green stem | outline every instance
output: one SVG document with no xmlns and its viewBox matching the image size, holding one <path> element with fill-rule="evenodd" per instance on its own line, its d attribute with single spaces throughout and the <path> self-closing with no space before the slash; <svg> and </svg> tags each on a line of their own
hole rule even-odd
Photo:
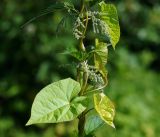
<svg viewBox="0 0 160 137">
<path fill-rule="evenodd" d="M 87 62 L 83 62 L 84 66 L 83 78 L 83 82 L 82 87 L 80 93 L 80 95 L 83 95 L 86 89 L 88 81 L 88 69 Z"/>
<path fill-rule="evenodd" d="M 85 111 L 79 116 L 78 129 L 78 137 L 84 137 L 85 133 L 84 133 L 85 119 L 86 121 L 85 117 L 85 113 L 86 115 Z M 83 41 L 85 37 L 86 32 L 88 24 L 88 13 L 86 9 L 86 17 L 85 24 L 85 28 L 83 32 L 82 38 L 80 40 L 80 44 L 79 46 L 81 47 L 79 47 L 81 51 L 85 52 L 86 51 L 85 49 L 85 45 L 84 47 Z M 86 71 L 83 72 L 83 76 L 82 78 L 83 80 L 82 87 L 80 92 L 80 96 L 82 96 L 85 89 L 86 89 L 88 78 L 88 72 Z M 82 15 L 82 18 L 84 18 L 84 14 L 83 16 L 84 12 L 83 14 L 85 7 L 85 0 L 81 0 L 82 4 L 82 6 L 81 10 L 80 15 Z M 77 75 L 79 75 L 78 73 Z M 85 64 L 85 61 L 84 62 Z"/>
<path fill-rule="evenodd" d="M 78 130 L 78 137 L 84 137 L 85 135 L 84 131 L 85 121 L 86 120 L 85 117 L 84 111 L 79 117 Z"/>
<path fill-rule="evenodd" d="M 86 16 L 85 27 L 82 38 L 81 38 L 80 42 L 80 46 L 83 50 L 84 52 L 85 50 L 85 48 L 83 44 L 83 40 L 84 40 L 87 29 L 88 23 L 88 12 L 86 8 Z M 82 93 L 86 90 L 88 79 L 88 72 L 86 71 L 83 73 L 83 84 L 82 89 L 80 93 L 82 95 L 84 94 Z M 88 64 L 86 64 L 85 67 L 88 67 L 86 65 Z M 84 69 L 86 70 L 88 69 Z M 84 63 L 85 63 L 85 62 L 84 61 Z"/>
<path fill-rule="evenodd" d="M 85 28 L 83 32 L 82 38 L 80 40 L 80 49 L 83 51 L 85 51 L 85 47 L 83 43 L 83 41 L 85 37 L 86 31 L 87 31 L 88 21 L 89 20 L 88 17 L 88 12 L 86 8 L 86 15 L 85 24 Z"/>
</svg>

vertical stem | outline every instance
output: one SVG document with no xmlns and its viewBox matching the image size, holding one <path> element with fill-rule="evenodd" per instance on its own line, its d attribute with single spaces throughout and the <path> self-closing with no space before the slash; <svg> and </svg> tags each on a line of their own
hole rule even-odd
<svg viewBox="0 0 160 137">
<path fill-rule="evenodd" d="M 87 64 L 84 60 L 85 69 L 86 68 L 84 73 L 83 71 L 83 84 L 82 88 L 80 92 L 80 95 L 84 95 L 83 94 L 86 88 L 88 80 L 88 73 L 87 68 Z M 88 12 L 86 8 L 86 17 L 85 21 L 86 19 L 85 25 L 85 29 L 84 29 L 82 38 L 80 40 L 80 49 L 83 51 L 85 51 L 85 48 L 83 44 L 83 40 L 84 40 L 87 29 L 88 23 Z"/>
<path fill-rule="evenodd" d="M 88 69 L 87 62 L 83 62 L 84 67 L 83 65 L 84 68 L 83 75 L 82 79 L 83 77 L 83 81 L 80 93 L 80 95 L 83 95 L 86 89 L 88 80 Z"/>
<path fill-rule="evenodd" d="M 85 112 L 84 112 L 79 116 L 78 129 L 78 137 L 84 137 L 85 133 L 84 134 L 85 119 Z M 80 44 L 79 46 L 81 47 L 79 47 L 81 51 L 85 51 L 85 47 L 83 43 L 84 37 L 85 39 L 85 34 L 87 29 L 88 21 L 88 13 L 87 11 L 85 26 L 85 30 L 84 30 L 82 38 L 80 40 Z M 86 85 L 88 78 L 84 75 L 86 75 L 86 72 L 83 72 L 83 78 L 82 76 L 83 81 L 82 86 L 80 93 L 80 96 L 83 95 L 83 92 L 87 84 Z M 84 16 L 83 14 L 85 7 L 85 0 L 81 0 L 81 5 L 82 3 L 80 14 L 82 14 L 82 16 Z M 78 73 L 77 75 L 79 75 Z"/>
<path fill-rule="evenodd" d="M 87 29 L 88 23 L 88 12 L 86 8 L 86 16 L 85 29 L 84 29 L 82 38 L 80 40 L 80 49 L 83 51 L 85 51 L 85 46 L 84 48 L 83 40 L 84 40 Z M 84 8 L 83 9 L 81 12 L 83 12 Z"/>
<path fill-rule="evenodd" d="M 79 119 L 78 128 L 78 137 L 84 137 L 85 133 L 84 132 L 85 120 L 85 116 L 84 112 L 80 115 Z"/>
</svg>

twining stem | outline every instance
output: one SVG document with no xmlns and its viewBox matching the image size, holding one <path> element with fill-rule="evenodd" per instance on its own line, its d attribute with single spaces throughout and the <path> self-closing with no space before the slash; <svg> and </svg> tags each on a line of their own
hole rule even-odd
<svg viewBox="0 0 160 137">
<path fill-rule="evenodd" d="M 84 29 L 82 38 L 80 40 L 80 46 L 82 51 L 85 51 L 85 47 L 83 43 L 83 39 L 84 40 L 87 29 L 88 23 L 88 13 L 87 8 L 85 8 L 86 12 L 85 26 L 85 29 Z M 83 93 L 85 90 L 87 85 L 88 77 L 88 73 L 87 69 L 84 70 L 86 70 L 83 74 L 83 85 L 81 90 L 80 95 L 83 95 Z M 87 61 L 85 62 L 84 60 L 83 64 L 84 62 L 85 68 L 87 68 Z M 82 7 L 84 11 L 84 6 L 82 6 Z M 82 10 L 81 12 L 83 12 Z"/>
<path fill-rule="evenodd" d="M 83 67 L 84 70 L 83 71 L 82 82 L 83 80 L 81 90 L 80 92 L 80 95 L 83 95 L 85 90 L 87 86 L 88 78 L 88 70 L 87 61 L 84 61 L 83 64 L 84 69 Z"/>
<path fill-rule="evenodd" d="M 85 1 L 83 0 L 81 0 L 82 4 L 81 11 L 80 10 L 80 15 L 81 15 L 83 19 L 81 20 L 84 20 L 84 16 L 85 14 L 86 19 L 85 17 L 85 28 L 83 32 L 82 38 L 80 40 L 80 50 L 83 52 L 85 52 L 85 47 L 83 41 L 84 40 L 87 29 L 88 23 L 88 15 L 87 8 L 85 8 Z M 82 96 L 86 88 L 88 79 L 88 72 L 86 71 L 83 72 L 83 76 L 81 78 L 80 73 L 80 72 L 81 71 L 77 70 L 77 78 L 80 82 L 82 78 L 82 82 L 83 80 L 81 87 L 82 85 L 81 90 L 79 95 Z M 85 110 L 79 117 L 78 128 L 78 137 L 84 137 L 85 133 L 84 135 L 85 118 L 86 112 Z M 79 63 L 83 63 L 86 65 L 88 64 L 85 64 L 87 62 L 83 61 L 85 62 L 81 62 Z M 84 15 L 84 9 L 86 12 Z"/>
<path fill-rule="evenodd" d="M 87 29 L 88 23 L 88 19 L 89 21 L 88 16 L 88 12 L 86 8 L 86 15 L 85 24 L 85 28 L 83 32 L 82 38 L 80 40 L 80 49 L 83 51 L 85 51 L 85 46 L 84 48 L 83 40 L 84 40 Z"/>
</svg>

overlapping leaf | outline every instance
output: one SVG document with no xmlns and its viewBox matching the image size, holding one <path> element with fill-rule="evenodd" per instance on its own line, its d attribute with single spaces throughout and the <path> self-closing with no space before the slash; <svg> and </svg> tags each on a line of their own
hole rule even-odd
<svg viewBox="0 0 160 137">
<path fill-rule="evenodd" d="M 106 72 L 107 74 L 105 67 L 105 66 L 107 62 L 108 53 L 107 44 L 102 42 L 99 42 L 98 39 L 96 41 L 94 55 L 94 60 L 95 66 L 101 73 L 105 78 L 106 76 Z"/>
<path fill-rule="evenodd" d="M 104 124 L 103 120 L 97 115 L 95 114 L 91 115 L 89 115 L 86 120 L 85 127 L 85 133 L 88 135 L 89 134 Z"/>
<path fill-rule="evenodd" d="M 51 84 L 46 87 L 39 92 L 34 100 L 31 112 L 31 116 L 27 124 L 25 125 L 29 125 L 39 123 L 55 123 L 59 122 L 70 121 L 74 119 L 85 110 L 85 108 L 82 104 L 82 103 L 85 98 L 83 97 L 76 97 L 80 91 L 80 84 L 77 82 L 69 78 L 67 79 L 61 80 L 57 82 Z"/>
<path fill-rule="evenodd" d="M 68 49 L 61 54 L 66 54 L 71 56 L 75 58 L 77 60 L 81 62 L 87 59 L 89 55 L 88 56 L 87 52 L 81 51 L 76 50 L 78 49 L 72 48 L 66 48 Z"/>
<path fill-rule="evenodd" d="M 95 49 L 94 54 L 95 52 L 95 65 L 98 69 L 100 66 L 100 64 L 104 66 L 106 65 L 107 61 L 108 53 L 107 44 L 102 42 L 100 42 L 97 40 L 96 39 Z"/>
<path fill-rule="evenodd" d="M 114 118 L 115 114 L 115 109 L 113 104 L 107 96 L 103 93 L 96 93 L 98 94 L 94 94 L 94 100 L 95 108 L 102 120 L 103 120 L 109 125 L 113 127 L 115 127 L 113 123 Z"/>
<path fill-rule="evenodd" d="M 112 4 L 107 4 L 103 1 L 99 3 L 98 4 L 94 10 L 98 12 L 96 14 L 100 15 L 97 17 L 101 20 L 100 21 L 99 23 L 103 30 L 104 28 L 105 30 L 105 31 L 103 35 L 106 35 L 106 37 L 109 37 L 110 41 L 110 42 L 112 45 L 114 49 L 119 40 L 120 36 L 120 30 L 118 18 L 116 7 Z"/>
</svg>

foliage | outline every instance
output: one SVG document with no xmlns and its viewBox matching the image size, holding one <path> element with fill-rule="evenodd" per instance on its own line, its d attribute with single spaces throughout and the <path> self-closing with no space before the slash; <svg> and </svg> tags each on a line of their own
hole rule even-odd
<svg viewBox="0 0 160 137">
<path fill-rule="evenodd" d="M 62 122 L 71 121 L 77 118 L 79 119 L 78 126 L 78 136 L 83 137 L 96 129 L 100 124 L 96 125 L 90 122 L 90 126 L 85 126 L 86 121 L 88 120 L 86 116 L 87 113 L 95 109 L 97 111 L 97 115 L 109 125 L 115 127 L 113 123 L 114 118 L 115 114 L 115 110 L 114 106 L 108 97 L 103 93 L 103 89 L 107 86 L 107 76 L 105 66 L 107 62 L 107 56 L 108 52 L 107 47 L 108 43 L 97 37 L 93 39 L 95 42 L 95 50 L 90 49 L 87 53 L 86 48 L 88 45 L 84 42 L 86 35 L 89 21 L 91 20 L 93 27 L 93 32 L 104 36 L 109 38 L 109 43 L 115 48 L 120 36 L 118 18 L 117 12 L 115 6 L 110 4 L 107 4 L 103 1 L 96 3 L 93 7 L 95 8 L 90 7 L 90 2 L 88 1 L 82 0 L 80 5 L 81 9 L 80 11 L 77 10 L 72 2 L 63 2 L 57 3 L 58 7 L 54 6 L 54 9 L 59 9 L 59 5 L 65 5 L 60 7 L 60 9 L 67 9 L 73 25 L 73 33 L 75 38 L 79 40 L 79 47 L 77 52 L 71 52 L 71 55 L 76 57 L 78 60 L 77 72 L 77 82 L 72 79 L 65 79 L 51 84 L 46 87 L 39 92 L 36 97 L 33 103 L 32 107 L 31 116 L 29 120 L 26 125 L 36 124 L 41 123 L 57 123 Z M 91 94 L 94 101 L 93 109 L 87 108 L 87 104 L 85 103 Z M 91 72 L 90 67 L 94 68 L 96 71 Z M 88 90 L 87 86 L 91 86 L 93 90 Z M 89 64 L 89 60 L 95 63 L 93 64 Z M 80 58 L 81 53 L 83 53 L 81 58 Z M 86 55 L 83 58 L 83 54 Z M 85 133 L 86 129 L 88 131 Z"/>
<path fill-rule="evenodd" d="M 67 121 L 70 121 L 74 119 L 79 115 L 86 109 L 81 103 L 84 99 L 84 97 L 77 97 L 77 96 L 80 91 L 80 84 L 77 82 L 69 78 L 64 80 L 63 80 L 53 83 L 42 89 L 36 97 L 32 107 L 32 111 L 30 120 L 28 121 L 27 125 L 29 125 L 37 123 L 55 123 Z"/>
<path fill-rule="evenodd" d="M 63 33 L 58 32 L 61 37 L 55 37 L 58 23 L 62 19 L 63 15 L 67 11 L 61 11 L 51 12 L 33 21 L 21 28 L 20 27 L 33 17 L 43 13 L 43 9 L 56 2 L 52 2 L 39 0 L 40 1 L 25 1 L 21 2 L 18 0 L 6 1 L 2 0 L 0 6 L 0 14 L 1 18 L 0 23 L 0 38 L 1 42 L 0 51 L 0 69 L 1 67 L 0 77 L 0 137 L 46 137 L 61 136 L 65 137 L 74 136 L 75 124 L 74 122 L 54 125 L 36 125 L 31 127 L 25 127 L 24 125 L 28 118 L 31 104 L 37 91 L 49 83 L 59 80 L 60 78 L 73 77 L 75 76 L 74 66 L 76 66 L 78 62 L 70 62 L 70 57 L 57 53 L 62 53 L 65 48 L 72 47 L 77 44 L 77 43 L 68 30 L 72 30 L 72 27 L 64 31 L 60 24 L 59 29 L 63 31 Z M 109 83 L 106 92 L 114 102 L 116 109 L 116 118 L 114 123 L 117 130 L 113 130 L 109 127 L 105 125 L 96 132 L 96 137 L 113 136 L 117 136 L 122 137 L 126 136 L 139 137 L 155 137 L 160 136 L 159 127 L 160 129 L 159 120 L 159 101 L 160 97 L 159 86 L 159 61 L 160 57 L 159 50 L 159 34 L 160 30 L 159 13 L 160 6 L 158 0 L 151 1 L 147 0 L 144 1 L 132 0 L 125 1 L 119 0 L 110 1 L 116 4 L 120 18 L 121 30 L 121 39 L 118 48 L 113 54 L 111 49 L 109 55 L 107 68 L 109 73 Z M 87 43 L 94 44 L 90 39 L 93 35 L 89 33 Z M 65 21 L 62 26 L 70 26 Z M 75 0 L 75 4 L 80 3 Z M 52 10 L 52 5 L 51 7 L 47 10 Z"/>
</svg>

